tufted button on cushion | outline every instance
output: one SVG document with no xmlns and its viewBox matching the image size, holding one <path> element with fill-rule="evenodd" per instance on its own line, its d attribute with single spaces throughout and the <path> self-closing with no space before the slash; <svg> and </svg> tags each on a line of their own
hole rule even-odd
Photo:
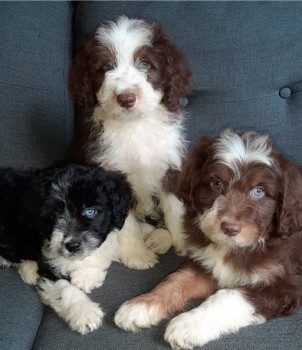
<svg viewBox="0 0 302 350">
<path fill-rule="evenodd" d="M 290 97 L 292 93 L 291 89 L 289 87 L 286 87 L 282 88 L 279 92 L 280 97 L 284 99 L 286 99 Z"/>
<path fill-rule="evenodd" d="M 181 107 L 183 108 L 187 107 L 188 103 L 188 99 L 185 97 L 181 98 L 180 98 L 179 102 Z"/>
</svg>

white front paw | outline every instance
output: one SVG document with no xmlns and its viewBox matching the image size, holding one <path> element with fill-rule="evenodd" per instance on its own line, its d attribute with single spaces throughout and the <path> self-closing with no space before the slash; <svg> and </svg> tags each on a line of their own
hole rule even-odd
<svg viewBox="0 0 302 350">
<path fill-rule="evenodd" d="M 164 336 L 165 340 L 169 343 L 174 350 L 185 349 L 191 349 L 195 346 L 203 346 L 206 342 L 201 341 L 200 336 L 203 330 L 201 328 L 202 326 L 190 315 L 190 311 L 177 316 L 169 322 Z"/>
<path fill-rule="evenodd" d="M 118 310 L 115 315 L 114 320 L 117 326 L 127 331 L 133 331 L 133 332 L 137 331 L 141 328 L 149 328 L 154 325 L 158 324 L 161 320 L 161 316 L 157 307 L 149 305 L 143 302 L 134 302 L 128 301 L 123 304 Z"/>
<path fill-rule="evenodd" d="M 161 229 L 156 229 L 152 232 L 146 237 L 145 242 L 146 247 L 155 253 L 159 254 L 163 254 L 167 252 L 169 250 L 173 243 L 172 237 L 169 231 L 165 229 L 159 228 Z"/>
<path fill-rule="evenodd" d="M 70 280 L 71 284 L 82 290 L 86 293 L 89 293 L 94 289 L 101 286 L 103 283 L 107 273 L 107 271 L 104 271 L 100 268 L 82 268 L 71 272 L 70 276 Z"/>
<path fill-rule="evenodd" d="M 147 269 L 152 267 L 158 262 L 156 254 L 155 255 L 152 251 L 145 249 L 147 248 L 140 247 L 139 249 L 135 249 L 129 248 L 120 250 L 119 255 L 120 261 L 126 266 L 130 268 L 141 270 Z"/>
<path fill-rule="evenodd" d="M 165 334 L 165 340 L 170 343 L 173 349 L 191 349 L 195 346 L 202 346 L 213 340 L 218 339 L 221 335 L 237 332 L 241 327 L 245 327 L 249 325 L 265 322 L 265 318 L 256 313 L 253 305 L 245 297 L 240 290 L 222 289 L 211 296 L 198 307 L 190 311 L 181 314 L 171 320 L 167 327 Z"/>
<path fill-rule="evenodd" d="M 102 324 L 102 320 L 104 316 L 104 312 L 99 308 L 98 304 L 90 301 L 84 305 L 80 305 L 81 309 L 75 311 L 70 313 L 68 322 L 71 328 L 72 329 L 82 334 L 85 334 L 92 331 L 96 329 Z"/>
<path fill-rule="evenodd" d="M 104 314 L 97 303 L 91 301 L 85 293 L 69 283 L 68 281 L 61 279 L 62 280 L 53 281 L 43 278 L 41 278 L 38 283 L 38 290 L 43 302 L 53 308 L 58 314 L 61 317 L 68 323 L 71 329 L 83 334 L 90 332 L 96 329 L 101 325 Z"/>
<path fill-rule="evenodd" d="M 155 226 L 152 225 L 145 222 L 139 223 L 140 225 L 140 226 L 143 236 L 144 241 L 149 235 L 150 234 L 155 230 Z"/>
</svg>

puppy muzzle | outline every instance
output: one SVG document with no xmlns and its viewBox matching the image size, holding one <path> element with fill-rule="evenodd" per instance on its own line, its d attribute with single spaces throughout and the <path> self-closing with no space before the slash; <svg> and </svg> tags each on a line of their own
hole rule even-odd
<svg viewBox="0 0 302 350">
<path fill-rule="evenodd" d="M 66 250 L 72 254 L 75 254 L 80 252 L 83 245 L 83 242 L 81 240 L 73 239 L 65 243 L 65 246 Z"/>
</svg>

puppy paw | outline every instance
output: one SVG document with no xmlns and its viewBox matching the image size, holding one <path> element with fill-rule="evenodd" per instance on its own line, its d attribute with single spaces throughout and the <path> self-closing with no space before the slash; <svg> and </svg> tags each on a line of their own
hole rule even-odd
<svg viewBox="0 0 302 350">
<path fill-rule="evenodd" d="M 122 263 L 127 267 L 139 270 L 144 270 L 152 267 L 158 262 L 156 254 L 151 251 L 141 247 L 140 248 L 139 250 L 130 249 L 126 249 L 120 250 L 119 254 L 119 258 Z"/>
<path fill-rule="evenodd" d="M 37 262 L 27 260 L 22 262 L 18 265 L 18 272 L 24 282 L 28 284 L 35 285 L 36 285 L 39 277 L 38 272 L 38 267 Z"/>
<path fill-rule="evenodd" d="M 69 314 L 69 320 L 67 320 L 69 324 L 71 329 L 76 331 L 82 334 L 86 334 L 95 330 L 100 326 L 101 326 L 104 315 L 105 315 L 103 311 L 99 308 L 98 304 L 90 301 L 85 304 L 82 304 L 79 306 L 79 310 L 75 310 L 70 316 Z"/>
<path fill-rule="evenodd" d="M 151 233 L 152 232 L 155 230 L 155 226 L 152 225 L 144 222 L 140 223 L 140 225 L 141 231 L 143 235 L 143 239 L 145 240 Z"/>
<path fill-rule="evenodd" d="M 169 231 L 165 229 L 159 228 L 161 229 L 156 229 L 153 231 L 146 237 L 145 242 L 146 247 L 153 252 L 159 254 L 163 254 L 167 252 L 169 250 L 173 243 L 172 237 Z"/>
<path fill-rule="evenodd" d="M 102 320 L 104 316 L 104 313 L 101 309 L 98 304 L 90 300 L 88 296 L 82 291 L 72 285 L 67 281 L 62 279 L 56 281 L 52 281 L 45 278 L 41 278 L 38 283 L 37 288 L 43 302 L 53 308 L 57 313 L 61 317 L 67 322 L 71 329 L 83 334 L 90 332 L 98 328 L 102 324 Z"/>
<path fill-rule="evenodd" d="M 86 293 L 89 293 L 94 289 L 101 286 L 103 283 L 107 273 L 107 271 L 103 271 L 99 268 L 82 268 L 71 272 L 70 277 L 70 283 L 80 289 Z"/>
<path fill-rule="evenodd" d="M 143 302 L 135 302 L 135 300 L 124 302 L 118 310 L 115 315 L 114 321 L 117 326 L 127 331 L 131 331 L 135 332 L 142 328 L 149 328 L 154 325 L 156 325 L 160 322 L 162 318 L 158 309 L 158 308 L 153 305 L 149 305 Z"/>
<path fill-rule="evenodd" d="M 61 300 L 62 290 L 68 286 L 69 282 L 65 280 L 52 281 L 46 278 L 39 278 L 37 282 L 36 287 L 41 298 L 43 302 L 47 305 L 51 305 L 56 302 Z"/>
<path fill-rule="evenodd" d="M 168 325 L 165 333 L 164 338 L 171 346 L 173 350 L 186 349 L 191 349 L 195 346 L 200 346 L 205 345 L 199 341 L 198 342 L 199 334 L 203 331 L 198 326 L 193 318 L 188 317 L 187 312 L 179 315 L 170 321 Z"/>
<path fill-rule="evenodd" d="M 208 319 L 206 314 L 200 312 L 198 308 L 197 308 L 190 311 L 182 313 L 171 320 L 168 325 L 165 332 L 164 338 L 171 346 L 174 350 L 185 349 L 191 349 L 195 347 L 201 347 L 211 341 L 220 337 L 223 333 L 223 326 L 221 329 L 218 321 L 218 324 L 211 315 L 211 319 Z M 212 311 L 208 314 L 212 315 Z M 234 327 L 232 331 L 236 331 Z M 212 321 L 214 320 L 214 324 Z"/>
</svg>

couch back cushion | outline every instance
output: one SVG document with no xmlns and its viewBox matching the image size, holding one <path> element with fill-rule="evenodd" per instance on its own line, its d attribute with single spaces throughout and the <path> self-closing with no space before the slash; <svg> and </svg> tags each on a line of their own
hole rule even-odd
<svg viewBox="0 0 302 350">
<path fill-rule="evenodd" d="M 69 143 L 72 136 L 73 108 L 67 90 L 67 82 L 71 59 L 71 30 L 72 8 L 68 2 L 0 2 L 1 19 L 0 24 L 0 120 L 0 165 L 27 166 L 43 166 L 66 157 Z"/>
</svg>

